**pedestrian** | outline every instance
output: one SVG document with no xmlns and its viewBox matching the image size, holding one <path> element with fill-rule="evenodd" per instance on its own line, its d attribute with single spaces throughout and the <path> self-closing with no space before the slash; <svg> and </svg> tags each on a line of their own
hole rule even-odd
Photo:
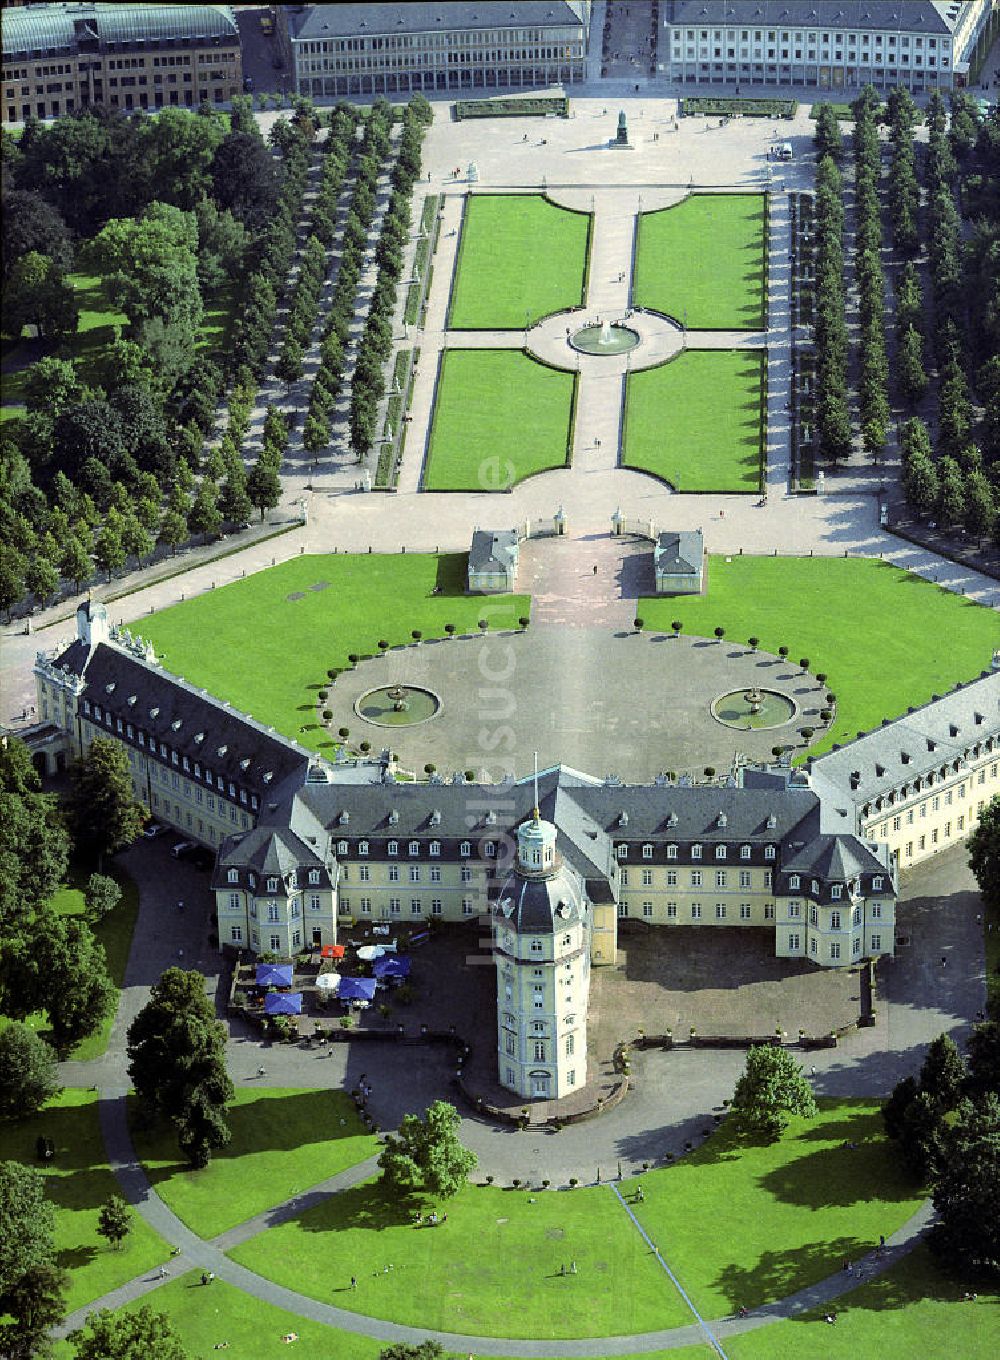
<svg viewBox="0 0 1000 1360">
<path fill-rule="evenodd" d="M 357 1280 L 356 1276 L 352 1275 L 350 1283 L 350 1287 L 353 1291 L 357 1289 Z"/>
<path fill-rule="evenodd" d="M 257 1072 L 258 1077 L 262 1077 L 266 1075 L 266 1071 L 263 1066 L 259 1066 Z"/>
<path fill-rule="evenodd" d="M 817 1075 L 817 1068 L 813 1065 L 810 1069 L 810 1075 L 814 1077 Z"/>
<path fill-rule="evenodd" d="M 947 961 L 947 960 L 946 956 L 942 956 L 941 960 L 941 964 L 943 968 L 946 967 Z"/>
<path fill-rule="evenodd" d="M 577 1263 L 573 1259 L 570 1266 L 570 1273 L 574 1275 L 578 1274 L 577 1267 Z"/>
<path fill-rule="evenodd" d="M 184 953 L 183 948 L 179 948 L 178 951 L 178 957 L 179 959 L 183 959 L 183 955 Z"/>
<path fill-rule="evenodd" d="M 594 563 L 593 568 L 593 574 L 595 577 L 598 573 L 598 565 Z"/>
<path fill-rule="evenodd" d="M 215 1272 L 211 1270 L 208 1274 L 208 1284 L 214 1282 L 215 1278 Z"/>
<path fill-rule="evenodd" d="M 177 904 L 177 908 L 179 913 L 183 914 L 184 910 L 184 903 L 183 899 L 179 899 Z"/>
<path fill-rule="evenodd" d="M 159 1278 L 163 1279 L 167 1278 L 168 1273 L 165 1267 L 161 1265 L 159 1272 Z"/>
<path fill-rule="evenodd" d="M 879 1242 L 880 1250 L 884 1250 L 886 1243 L 885 1235 L 880 1233 Z"/>
</svg>

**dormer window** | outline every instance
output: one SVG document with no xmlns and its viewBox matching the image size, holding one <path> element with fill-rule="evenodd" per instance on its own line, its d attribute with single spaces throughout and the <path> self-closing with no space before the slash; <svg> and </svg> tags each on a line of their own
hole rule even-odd
<svg viewBox="0 0 1000 1360">
<path fill-rule="evenodd" d="M 349 852 L 348 842 L 345 840 L 340 840 L 338 843 L 338 847 L 337 852 L 339 857 L 345 857 Z"/>
<path fill-rule="evenodd" d="M 717 825 L 720 829 L 726 827 L 727 823 L 727 817 L 726 813 L 720 811 L 717 818 Z"/>
<path fill-rule="evenodd" d="M 740 859 L 747 860 L 751 859 L 752 849 L 750 845 L 745 844 L 740 847 Z"/>
<path fill-rule="evenodd" d="M 484 847 L 485 855 L 488 857 L 495 857 L 496 853 L 496 844 L 491 841 L 486 841 Z"/>
<path fill-rule="evenodd" d="M 816 879 L 812 879 L 811 884 L 811 891 L 814 895 L 819 893 L 819 884 Z"/>
<path fill-rule="evenodd" d="M 772 845 L 765 846 L 764 854 L 765 860 L 774 860 L 776 857 L 776 848 Z"/>
<path fill-rule="evenodd" d="M 199 732 L 195 734 L 194 740 L 196 744 L 200 744 L 204 741 L 205 737 L 205 732 Z"/>
<path fill-rule="evenodd" d="M 461 857 L 468 857 L 471 853 L 471 845 L 469 841 L 463 841 L 460 845 L 459 852 Z"/>
<path fill-rule="evenodd" d="M 369 853 L 369 844 L 367 840 L 361 840 L 358 845 L 358 854 L 366 857 Z"/>
<path fill-rule="evenodd" d="M 882 889 L 884 880 L 882 875 L 875 875 L 872 880 L 872 888 L 874 891 L 878 891 Z"/>
<path fill-rule="evenodd" d="M 182 724 L 182 720 L 176 717 L 171 723 L 171 729 L 175 732 L 179 731 Z"/>
<path fill-rule="evenodd" d="M 642 859 L 652 859 L 653 855 L 653 845 L 647 843 L 642 846 Z"/>
<path fill-rule="evenodd" d="M 667 819 L 667 825 L 671 827 L 677 826 L 678 822 L 678 818 L 676 812 L 671 812 Z"/>
<path fill-rule="evenodd" d="M 308 880 L 310 885 L 318 885 L 320 881 L 320 872 L 316 869 L 312 869 L 309 871 Z"/>
<path fill-rule="evenodd" d="M 338 825 L 347 825 L 349 822 L 349 813 L 344 809 L 339 816 L 338 821 Z"/>
<path fill-rule="evenodd" d="M 224 744 L 217 749 L 217 754 L 220 758 L 224 758 L 228 750 L 228 746 Z"/>
<path fill-rule="evenodd" d="M 794 891 L 799 890 L 801 881 L 799 874 L 791 874 L 789 880 L 789 888 Z"/>
<path fill-rule="evenodd" d="M 149 714 L 151 719 L 155 719 L 159 716 L 160 709 L 158 706 L 154 706 L 149 710 Z"/>
<path fill-rule="evenodd" d="M 432 811 L 430 818 L 430 825 L 437 826 L 441 824 L 441 815 L 440 810 L 436 809 Z"/>
<path fill-rule="evenodd" d="M 276 893 L 278 890 L 278 879 L 275 877 L 269 877 L 267 880 L 267 893 Z"/>
<path fill-rule="evenodd" d="M 843 889 L 841 884 L 833 884 L 831 890 L 831 897 L 835 900 L 839 900 L 842 896 Z"/>
<path fill-rule="evenodd" d="M 724 860 L 727 856 L 727 845 L 717 845 L 715 848 L 715 858 L 718 860 Z"/>
<path fill-rule="evenodd" d="M 697 843 L 692 845 L 691 850 L 691 855 L 692 859 L 702 859 L 702 845 Z"/>
<path fill-rule="evenodd" d="M 619 844 L 616 853 L 619 861 L 623 861 L 627 859 L 628 855 L 628 846 L 625 844 Z"/>
<path fill-rule="evenodd" d="M 673 860 L 678 858 L 678 848 L 676 844 L 668 844 L 666 848 L 666 856 L 668 860 Z"/>
<path fill-rule="evenodd" d="M 766 825 L 768 829 L 772 829 L 776 828 L 777 822 L 776 816 L 772 813 L 768 816 Z"/>
<path fill-rule="evenodd" d="M 398 854 L 398 842 L 394 840 L 389 840 L 387 847 L 387 852 L 390 856 L 394 856 Z"/>
<path fill-rule="evenodd" d="M 232 884 L 238 883 L 239 879 L 238 869 L 232 868 L 228 872 L 228 882 Z"/>
<path fill-rule="evenodd" d="M 429 849 L 430 856 L 440 856 L 441 850 L 441 843 L 435 840 L 430 842 Z"/>
<path fill-rule="evenodd" d="M 388 818 L 389 824 L 394 825 L 398 824 L 399 818 L 398 810 L 391 809 Z"/>
<path fill-rule="evenodd" d="M 127 701 L 130 707 L 135 705 L 137 702 L 137 695 L 133 694 L 129 696 Z"/>
<path fill-rule="evenodd" d="M 620 827 L 627 827 L 629 821 L 627 812 L 623 811 L 620 814 L 618 823 Z"/>
<path fill-rule="evenodd" d="M 420 849 L 419 841 L 411 840 L 408 845 L 408 852 L 410 856 L 415 856 L 419 855 Z"/>
</svg>

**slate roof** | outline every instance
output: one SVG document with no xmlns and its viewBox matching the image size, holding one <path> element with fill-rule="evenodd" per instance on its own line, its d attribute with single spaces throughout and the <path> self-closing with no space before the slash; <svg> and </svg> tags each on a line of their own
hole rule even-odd
<svg viewBox="0 0 1000 1360">
<path fill-rule="evenodd" d="M 839 834 L 821 834 L 811 839 L 800 848 L 783 857 L 782 873 L 798 872 L 831 882 L 844 883 L 863 874 L 885 874 L 887 865 L 867 845 L 855 836 Z"/>
<path fill-rule="evenodd" d="M 583 901 L 579 880 L 572 870 L 563 865 L 552 875 L 546 878 L 524 877 L 513 871 L 506 877 L 496 894 L 496 908 L 500 916 L 519 932 L 537 934 L 550 933 L 561 927 L 579 922 L 583 913 Z M 508 911 L 504 902 L 512 902 L 512 910 Z"/>
<path fill-rule="evenodd" d="M 470 573 L 488 573 L 509 572 L 516 562 L 518 551 L 518 540 L 516 532 L 512 530 L 488 530 L 476 529 L 473 533 L 469 552 L 468 569 Z"/>
<path fill-rule="evenodd" d="M 322 39 L 398 34 L 544 26 L 581 26 L 579 7 L 564 0 L 471 0 L 447 0 L 447 3 L 332 3 L 309 6 L 302 15 L 288 13 L 294 39 Z"/>
<path fill-rule="evenodd" d="M 104 642 L 90 649 L 77 640 L 54 663 L 84 677 L 81 699 L 122 719 L 182 756 L 241 788 L 258 795 L 262 806 L 280 799 L 305 780 L 310 760 L 308 752 L 183 680 Z"/>
<path fill-rule="evenodd" d="M 666 531 L 659 534 L 654 552 L 655 569 L 659 572 L 674 575 L 680 574 L 697 576 L 702 570 L 704 555 L 703 532 L 699 530 L 674 532 Z"/>
<path fill-rule="evenodd" d="M 842 747 L 836 748 L 809 763 L 809 781 L 831 806 L 853 820 L 860 808 L 921 776 L 963 760 L 989 738 L 1000 734 L 1000 670 L 989 672 L 924 705 Z"/>
<path fill-rule="evenodd" d="M 669 0 L 661 9 L 661 18 L 676 25 L 699 26 L 740 25 L 750 27 L 804 27 L 820 29 L 903 31 L 914 33 L 947 35 L 953 31 L 956 22 L 948 20 L 933 0 Z"/>
<path fill-rule="evenodd" d="M 131 46 L 141 42 L 152 44 L 187 38 L 201 43 L 219 39 L 237 45 L 239 36 L 232 7 L 227 5 L 147 4 L 63 4 L 54 3 L 4 7 L 2 29 L 2 52 L 5 60 L 29 56 L 32 52 L 47 53 L 50 48 L 68 52 L 77 50 L 78 34 L 81 39 L 97 38 L 101 45 Z"/>
</svg>

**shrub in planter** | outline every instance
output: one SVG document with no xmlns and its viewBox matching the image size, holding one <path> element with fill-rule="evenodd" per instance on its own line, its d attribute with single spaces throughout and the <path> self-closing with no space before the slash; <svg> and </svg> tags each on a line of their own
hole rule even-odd
<svg viewBox="0 0 1000 1360">
<path fill-rule="evenodd" d="M 333 715 L 332 710 L 325 708 L 322 712 L 322 717 L 325 722 L 331 722 Z"/>
<path fill-rule="evenodd" d="M 326 689 L 322 689 L 318 691 L 318 701 L 323 702 L 327 700 L 329 691 Z"/>
</svg>

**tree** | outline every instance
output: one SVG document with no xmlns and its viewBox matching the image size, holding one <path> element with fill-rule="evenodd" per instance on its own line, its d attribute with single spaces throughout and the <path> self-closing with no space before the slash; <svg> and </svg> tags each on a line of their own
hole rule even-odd
<svg viewBox="0 0 1000 1360">
<path fill-rule="evenodd" d="M 171 548 L 172 555 L 176 553 L 177 547 L 189 539 L 189 531 L 185 516 L 174 508 L 168 507 L 163 514 L 160 527 L 159 537 L 162 542 Z"/>
<path fill-rule="evenodd" d="M 39 1352 L 48 1329 L 61 1319 L 65 1275 L 55 1264 L 54 1232 L 55 1220 L 54 1205 L 44 1194 L 44 1179 L 40 1174 L 16 1161 L 0 1161 L 0 1319 L 0 1353 L 12 1360 L 28 1360 Z"/>
<path fill-rule="evenodd" d="M 52 895 L 64 880 L 69 861 L 70 841 L 56 797 L 41 793 L 41 784 L 27 748 L 18 738 L 10 736 L 0 746 L 0 918 L 4 923 L 4 932 L 0 939 L 0 956 L 15 927 L 30 920 L 34 911 Z M 5 994 L 4 971 L 0 966 L 0 998 Z"/>
<path fill-rule="evenodd" d="M 62 1089 L 57 1080 L 56 1056 L 51 1046 L 33 1030 L 19 1021 L 10 1021 L 0 1032 L 0 1115 L 7 1118 L 18 1118 L 31 1116 Z"/>
<path fill-rule="evenodd" d="M 942 1139 L 946 1127 L 944 1113 L 939 1105 L 929 1093 L 919 1089 L 902 1116 L 899 1142 L 902 1158 L 912 1176 L 921 1183 L 932 1180 L 941 1164 L 943 1152 Z"/>
<path fill-rule="evenodd" d="M 98 1233 L 114 1247 L 119 1248 L 121 1243 L 131 1230 L 132 1211 L 126 1201 L 119 1194 L 112 1193 L 99 1210 Z"/>
<path fill-rule="evenodd" d="M 253 132 L 233 131 L 226 135 L 214 154 L 211 167 L 212 197 L 220 209 L 227 210 L 252 233 L 262 229 L 271 218 L 278 195 L 278 184 L 274 159 L 255 128 Z"/>
<path fill-rule="evenodd" d="M 4 331 L 16 338 L 20 335 L 25 325 L 34 325 L 39 336 L 47 338 L 61 338 L 76 332 L 80 313 L 75 292 L 56 261 L 32 251 L 18 260 L 10 271 L 4 290 Z"/>
<path fill-rule="evenodd" d="M 121 901 L 122 891 L 115 879 L 98 873 L 90 874 L 84 892 L 85 911 L 89 921 L 98 922 L 115 910 Z"/>
<path fill-rule="evenodd" d="M 121 532 L 121 544 L 127 554 L 136 558 L 139 564 L 152 553 L 154 544 L 152 536 L 138 513 L 130 511 L 123 517 Z M 158 516 L 158 507 L 153 504 L 154 524 Z M 145 516 L 149 513 L 148 508 L 143 508 L 142 512 Z"/>
<path fill-rule="evenodd" d="M 219 492 L 216 483 L 205 476 L 198 487 L 188 517 L 188 526 L 192 533 L 200 533 L 210 537 L 218 533 L 222 523 L 222 516 L 218 507 Z"/>
<path fill-rule="evenodd" d="M 745 1130 L 764 1134 L 771 1142 L 781 1135 L 793 1116 L 813 1118 L 818 1110 L 810 1087 L 801 1067 L 790 1052 L 779 1046 L 753 1046 L 748 1050 L 745 1071 L 737 1082 L 732 1102 L 732 1109 L 740 1126 Z"/>
<path fill-rule="evenodd" d="M 956 1120 L 945 1136 L 945 1148 L 933 1193 L 933 1202 L 939 1218 L 930 1233 L 929 1242 L 933 1251 L 947 1261 L 949 1266 L 966 1271 L 985 1271 L 995 1276 L 1000 1275 L 1000 1098 L 993 1092 L 977 1103 L 966 1101 L 960 1106 Z"/>
<path fill-rule="evenodd" d="M 123 566 L 126 559 L 126 550 L 123 543 L 123 519 L 119 511 L 112 506 L 108 511 L 103 527 L 95 539 L 94 552 L 94 560 L 100 568 L 106 571 L 110 581 L 113 571 Z"/>
<path fill-rule="evenodd" d="M 243 464 L 239 462 L 230 468 L 220 491 L 219 509 L 226 521 L 241 527 L 249 523 L 253 508 L 247 490 L 247 477 Z"/>
<path fill-rule="evenodd" d="M 78 848 L 85 849 L 96 856 L 100 867 L 106 854 L 113 855 L 138 838 L 148 817 L 148 811 L 135 797 L 132 790 L 130 767 L 125 749 L 109 738 L 99 736 L 94 739 L 84 758 L 77 762 L 71 772 L 71 789 L 68 805 L 69 818 Z"/>
<path fill-rule="evenodd" d="M 216 1020 L 213 1006 L 206 995 L 202 974 L 173 968 L 166 971 L 152 989 L 149 1001 L 136 1017 L 128 1031 L 129 1072 L 144 1112 L 150 1117 L 170 1118 L 177 1131 L 181 1148 L 194 1167 L 206 1166 L 212 1148 L 226 1145 L 230 1133 L 224 1121 L 225 1108 L 235 1092 L 225 1069 L 225 1028 Z"/>
<path fill-rule="evenodd" d="M 384 1349 L 380 1352 L 378 1360 L 436 1360 L 444 1354 L 440 1343 L 428 1340 L 419 1344 L 395 1343 Z"/>
<path fill-rule="evenodd" d="M 266 511 L 274 508 L 280 503 L 281 491 L 280 478 L 275 470 L 259 459 L 250 472 L 247 478 L 247 494 L 252 505 L 259 510 L 262 522 Z"/>
<path fill-rule="evenodd" d="M 967 842 L 969 863 L 985 902 L 992 906 L 1000 905 L 1000 795 L 995 795 L 983 810 L 977 825 Z"/>
<path fill-rule="evenodd" d="M 0 609 L 8 613 L 25 596 L 27 561 L 23 554 L 10 544 L 0 543 Z"/>
<path fill-rule="evenodd" d="M 942 1033 L 930 1045 L 920 1072 L 919 1081 L 920 1089 L 928 1094 L 938 1105 L 942 1111 L 949 1111 L 955 1108 L 961 1096 L 966 1078 L 965 1066 L 955 1043 L 947 1034 Z"/>
<path fill-rule="evenodd" d="M 458 1138 L 460 1117 L 455 1107 L 439 1099 L 427 1108 L 425 1118 L 410 1114 L 403 1117 L 398 1135 L 389 1135 L 379 1161 L 386 1187 L 399 1194 L 422 1193 L 441 1198 L 453 1197 L 464 1185 L 468 1175 L 478 1162 L 476 1155 L 461 1144 Z"/>
<path fill-rule="evenodd" d="M 990 1020 L 975 1026 L 967 1044 L 968 1073 L 967 1086 L 972 1097 L 1000 1091 L 1000 1021 Z"/>
<path fill-rule="evenodd" d="M 72 245 L 65 223 L 58 211 L 41 194 L 28 190 L 12 190 L 2 195 L 2 256 L 4 276 L 8 274 L 19 259 L 32 251 L 53 260 L 62 271 L 68 269 L 72 261 Z"/>
<path fill-rule="evenodd" d="M 27 562 L 24 575 L 25 584 L 39 605 L 43 605 L 56 592 L 59 582 L 59 574 L 51 559 L 43 553 L 35 551 Z"/>
<path fill-rule="evenodd" d="M 881 1111 L 887 1137 L 898 1140 L 903 1131 L 905 1115 L 916 1096 L 919 1089 L 915 1078 L 908 1074 L 897 1083 L 888 1099 L 883 1105 Z"/>
<path fill-rule="evenodd" d="M 168 1317 L 145 1305 L 134 1312 L 114 1312 L 104 1309 L 88 1315 L 85 1327 L 72 1333 L 69 1338 L 75 1347 L 75 1360 L 148 1360 L 152 1355 L 158 1360 L 189 1360 L 189 1356 L 178 1338 Z"/>
<path fill-rule="evenodd" d="M 89 551 L 80 534 L 78 525 L 76 531 L 71 533 L 64 543 L 59 563 L 59 569 L 65 578 L 72 581 L 78 592 L 83 582 L 93 574 L 94 564 Z"/>
</svg>

